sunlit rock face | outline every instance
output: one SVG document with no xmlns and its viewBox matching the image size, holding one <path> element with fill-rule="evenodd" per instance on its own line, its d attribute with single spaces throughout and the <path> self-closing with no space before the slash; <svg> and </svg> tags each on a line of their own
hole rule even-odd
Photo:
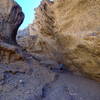
<svg viewBox="0 0 100 100">
<path fill-rule="evenodd" d="M 24 15 L 21 8 L 15 1 L 11 0 L 0 0 L 0 41 L 1 41 L 12 44 L 17 44 L 16 41 L 16 37 L 17 31 L 20 25 L 23 21 L 24 17 Z"/>
<path fill-rule="evenodd" d="M 43 0 L 38 8 L 34 9 L 36 10 L 36 18 L 33 23 L 29 26 L 30 32 L 29 30 L 29 34 L 33 35 L 34 38 L 30 37 L 24 38 L 24 43 L 28 44 L 28 45 L 25 45 L 28 51 L 43 54 L 61 63 L 65 64 L 67 68 L 72 71 L 77 73 L 81 73 L 84 75 L 96 80 L 100 80 L 100 1 L 98 0 L 57 0 L 51 1 L 47 0 Z M 28 48 L 28 46 L 30 42 L 31 45 Z"/>
<path fill-rule="evenodd" d="M 54 46 L 57 46 L 52 44 L 55 44 L 55 40 L 53 39 L 54 37 L 54 29 L 53 31 L 54 27 L 54 22 L 53 11 L 51 9 L 51 4 L 52 6 L 53 2 L 48 0 L 43 0 L 38 8 L 35 9 L 36 12 L 35 17 L 36 15 L 35 19 L 36 18 L 34 22 L 33 23 L 34 28 L 37 30 L 38 38 L 36 42 L 37 42 L 36 45 L 37 43 L 36 48 L 36 52 L 40 52 L 45 54 L 50 57 L 52 56 L 52 52 L 51 52 L 55 47 L 56 50 L 56 47 Z"/>
<path fill-rule="evenodd" d="M 70 0 L 56 0 L 53 2 L 51 2 L 47 0 L 43 0 L 41 4 L 36 10 L 36 18 L 33 24 L 33 26 L 37 27 L 37 32 L 39 40 L 37 44 L 41 49 L 42 50 L 38 52 L 46 53 L 51 57 L 55 59 L 59 62 L 63 63 L 71 70 L 75 72 L 79 72 L 87 76 L 97 80 L 100 80 L 100 1 L 98 0 Z M 35 34 L 34 31 L 33 34 Z"/>
</svg>

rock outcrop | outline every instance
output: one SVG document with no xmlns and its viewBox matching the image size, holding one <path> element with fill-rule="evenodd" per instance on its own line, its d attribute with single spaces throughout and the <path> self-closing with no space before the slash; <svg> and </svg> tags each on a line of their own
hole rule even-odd
<svg viewBox="0 0 100 100">
<path fill-rule="evenodd" d="M 43 0 L 38 8 L 34 9 L 36 10 L 36 18 L 33 23 L 27 28 L 30 35 L 22 37 L 18 42 L 20 45 L 24 47 L 27 51 L 32 53 L 43 54 L 48 57 L 60 63 L 62 63 L 66 65 L 68 69 L 74 72 L 82 73 L 84 75 L 92 78 L 98 80 L 100 80 L 100 30 L 99 28 L 100 24 L 100 13 L 99 15 L 100 7 L 100 1 L 96 0 L 91 1 L 91 0 L 84 1 L 82 0 L 74 0 L 70 1 L 66 0 L 67 1 L 61 0 L 50 1 L 48 0 Z M 11 44 L 16 44 L 16 40 L 14 39 L 16 35 L 16 32 L 15 32 L 21 23 L 23 18 L 23 15 L 19 6 L 18 7 L 16 15 L 17 24 L 13 26 L 18 26 L 15 28 L 11 28 L 10 32 L 8 31 L 6 32 L 0 31 L 3 32 L 1 40 L 7 42 Z M 13 16 L 13 15 L 16 11 L 9 10 L 10 12 L 9 14 Z M 3 31 L 6 27 L 7 31 L 10 28 L 4 26 Z M 6 24 L 10 27 L 11 27 L 12 23 L 11 25 Z M 12 4 L 10 7 L 13 8 Z M 14 1 L 14 5 L 16 5 Z M 18 16 L 21 15 L 20 17 Z M 10 19 L 12 18 L 11 16 Z M 5 33 L 6 35 L 3 34 Z M 19 51 L 21 50 L 16 50 Z"/>
<path fill-rule="evenodd" d="M 0 3 L 0 63 L 8 63 L 12 62 L 17 61 L 17 60 L 22 58 L 21 50 L 17 45 L 16 39 L 17 31 L 19 27 L 23 21 L 24 17 L 24 15 L 21 8 L 15 1 L 11 0 L 1 0 Z"/>
<path fill-rule="evenodd" d="M 15 1 L 11 0 L 1 0 L 0 3 L 0 41 L 12 44 L 17 44 L 16 41 L 16 39 L 17 31 L 20 25 L 23 21 L 24 17 L 24 15 L 21 8 Z"/>
<path fill-rule="evenodd" d="M 24 33 L 24 37 L 20 35 L 17 39 L 18 43 L 16 43 L 16 36 L 17 30 L 19 26 L 22 22 L 24 17 L 20 7 L 17 3 L 12 0 L 0 0 L 0 14 L 2 17 L 0 15 L 0 73 L 0 100 L 57 100 L 100 100 L 100 85 L 97 81 L 87 79 L 73 74 L 67 69 L 69 68 L 70 70 L 80 72 L 92 78 L 100 80 L 100 70 L 99 66 L 100 62 L 100 46 L 99 31 L 96 30 L 99 24 L 99 15 L 97 10 L 95 17 L 98 17 L 98 23 L 96 23 L 93 16 L 92 20 L 95 24 L 93 28 L 95 29 L 93 31 L 90 27 L 88 31 L 84 30 L 88 27 L 82 26 L 83 30 L 81 30 L 81 23 L 78 28 L 75 26 L 81 22 L 79 17 L 82 13 L 75 14 L 78 19 L 70 22 L 72 22 L 72 26 L 68 27 L 66 25 L 68 17 L 65 21 L 65 18 L 69 15 L 66 15 L 72 6 L 73 7 L 77 4 L 79 0 L 55 0 L 54 3 L 48 0 L 43 0 L 39 7 L 36 11 L 36 19 L 33 24 L 23 31 L 20 31 L 20 33 Z M 87 11 L 95 6 L 92 6 L 96 4 L 95 8 L 98 9 L 99 1 L 96 5 L 97 0 L 94 1 L 92 5 L 89 0 L 81 1 L 83 5 L 88 3 L 91 5 L 86 12 L 84 8 L 85 15 L 88 15 Z M 83 20 L 89 26 L 87 19 Z M 72 27 L 76 29 L 70 30 L 67 29 Z M 82 10 L 82 4 L 79 10 L 77 11 Z M 69 6 L 63 6 L 68 4 L 72 4 Z M 74 13 L 76 12 L 72 9 L 73 12 L 69 13 Z M 64 15 L 64 18 L 61 16 Z M 75 18 L 71 18 L 70 20 Z M 64 23 L 61 25 L 59 24 Z"/>
<path fill-rule="evenodd" d="M 65 0 L 54 0 L 56 1 L 43 0 L 39 7 L 36 10 L 36 18 L 32 25 L 36 30 L 38 32 L 34 33 L 33 31 L 33 35 L 38 35 L 38 43 L 36 40 L 38 47 L 42 48 L 40 49 L 42 50 L 39 49 L 39 53 L 37 49 L 36 49 L 39 54 L 40 52 L 54 59 L 60 63 L 64 63 L 69 69 L 70 70 L 75 72 L 79 72 L 87 76 L 97 80 L 100 80 L 100 13 L 99 15 L 100 7 L 100 1 L 98 0 L 71 0 L 73 1 Z"/>
<path fill-rule="evenodd" d="M 35 39 L 35 42 L 34 49 L 33 46 L 30 48 L 33 48 L 33 50 L 30 51 L 32 51 L 39 54 L 44 54 L 44 55 L 49 57 L 53 59 L 54 59 L 54 54 L 55 56 L 59 54 L 56 52 L 58 52 L 57 48 L 58 44 L 56 43 L 54 23 L 55 23 L 54 13 L 51 8 L 52 6 L 50 5 L 53 5 L 53 1 L 45 0 L 43 0 L 38 8 L 35 9 L 36 12 L 35 17 L 35 21 L 34 19 L 33 24 L 29 25 L 29 31 L 30 29 L 29 33 L 32 37 L 33 34 L 33 37 L 37 37 L 37 39 Z"/>
<path fill-rule="evenodd" d="M 24 15 L 21 8 L 15 1 L 11 0 L 1 0 L 0 3 L 0 78 L 3 74 L 4 76 L 5 71 L 9 70 L 7 71 L 12 73 L 21 72 L 26 72 L 30 69 L 29 65 L 30 66 L 27 61 L 28 56 L 23 49 L 19 46 L 18 45 L 16 41 L 16 39 L 17 31 L 20 25 L 23 21 L 24 17 Z M 5 69 L 2 73 L 2 68 Z M 26 57 L 27 55 L 27 59 Z"/>
</svg>

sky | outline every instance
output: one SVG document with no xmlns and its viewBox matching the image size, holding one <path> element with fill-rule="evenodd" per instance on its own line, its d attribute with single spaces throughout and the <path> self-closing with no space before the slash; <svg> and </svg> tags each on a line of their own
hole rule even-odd
<svg viewBox="0 0 100 100">
<path fill-rule="evenodd" d="M 20 29 L 24 29 L 25 28 L 30 24 L 32 23 L 35 17 L 35 13 L 34 8 L 38 7 L 40 3 L 40 1 L 43 1 L 41 0 L 15 0 L 22 8 L 23 11 L 25 15 L 25 18 L 23 23 L 20 27 Z"/>
</svg>

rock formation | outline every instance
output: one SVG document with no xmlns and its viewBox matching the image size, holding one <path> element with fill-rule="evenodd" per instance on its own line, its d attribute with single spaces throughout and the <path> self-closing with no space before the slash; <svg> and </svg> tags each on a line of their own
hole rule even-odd
<svg viewBox="0 0 100 100">
<path fill-rule="evenodd" d="M 98 0 L 71 0 L 73 1 L 65 0 L 56 0 L 54 5 L 53 6 L 55 10 L 54 10 L 56 22 L 55 24 L 57 28 L 57 38 L 60 44 L 59 49 L 62 54 L 62 61 L 74 71 L 77 70 L 86 75 L 95 79 L 96 79 L 100 80 L 100 12 L 99 14 L 100 8 L 100 1 Z"/>
<path fill-rule="evenodd" d="M 81 76 L 78 76 L 69 71 L 68 68 L 74 72 L 79 72 L 96 80 L 100 80 L 100 39 L 99 40 L 100 34 L 98 27 L 100 26 L 99 19 L 100 19 L 99 12 L 100 4 L 99 0 L 65 0 L 67 1 L 61 0 L 55 0 L 54 2 L 47 0 L 43 0 L 40 5 L 36 10 L 36 18 L 34 22 L 27 28 L 19 32 L 20 33 L 24 34 L 24 36 L 18 35 L 17 42 L 16 41 L 16 36 L 18 27 L 22 23 L 24 16 L 20 6 L 16 2 L 12 0 L 1 0 L 0 3 L 0 100 L 100 100 L 100 84 L 94 80 L 90 80 Z"/>
<path fill-rule="evenodd" d="M 39 54 L 40 53 L 45 54 L 51 58 L 52 58 L 61 63 L 64 63 L 70 70 L 75 72 L 79 72 L 87 76 L 97 80 L 100 80 L 100 34 L 100 13 L 99 15 L 100 7 L 100 1 L 98 0 L 71 0 L 73 1 L 65 0 L 54 0 L 56 1 L 43 0 L 39 7 L 37 8 L 36 9 L 36 18 L 31 26 L 35 28 L 37 32 L 33 32 L 33 35 L 38 35 L 38 39 L 36 41 L 37 45 L 35 45 L 41 48 L 41 51 L 39 48 L 39 52 L 38 52 L 37 48 L 36 50 Z"/>
<path fill-rule="evenodd" d="M 36 18 L 34 22 L 28 28 L 29 34 L 33 35 L 34 36 L 23 37 L 22 41 L 18 44 L 21 44 L 22 42 L 22 46 L 26 46 L 23 48 L 26 48 L 28 52 L 43 54 L 48 57 L 52 59 L 57 61 L 58 63 L 62 63 L 66 65 L 68 69 L 74 72 L 79 72 L 87 76 L 97 80 L 100 80 L 100 74 L 99 76 L 100 70 L 100 41 L 99 36 L 100 38 L 100 32 L 99 28 L 100 24 L 100 16 L 99 12 L 100 8 L 100 1 L 94 1 L 89 0 L 85 1 L 81 0 L 74 0 L 70 1 L 66 0 L 67 1 L 55 0 L 56 1 L 43 0 L 38 8 L 34 9 L 36 10 Z M 1 0 L 0 5 L 4 5 L 5 6 L 0 6 L 0 31 L 1 29 L 0 36 L 0 49 L 1 49 L 0 53 L 1 57 L 0 56 L 0 61 L 5 63 L 10 62 L 16 61 L 16 59 L 22 59 L 24 54 L 22 52 L 21 48 L 16 45 L 16 35 L 19 25 L 22 23 L 24 16 L 20 7 L 16 2 L 12 1 Z M 15 55 L 14 58 L 11 56 Z M 28 45 L 31 44 L 30 46 Z"/>
<path fill-rule="evenodd" d="M 1 0 L 0 3 L 0 63 L 7 63 L 15 61 L 18 59 L 23 58 L 20 56 L 22 56 L 20 52 L 20 50 L 17 46 L 16 38 L 17 32 L 17 31 L 19 27 L 23 21 L 24 17 L 24 15 L 21 8 L 15 1 L 11 0 Z"/>
<path fill-rule="evenodd" d="M 1 41 L 12 44 L 16 44 L 16 37 L 17 31 L 21 23 L 22 23 L 24 18 L 24 14 L 22 12 L 21 8 L 15 1 L 9 0 L 1 0 L 0 3 L 0 41 Z"/>
</svg>

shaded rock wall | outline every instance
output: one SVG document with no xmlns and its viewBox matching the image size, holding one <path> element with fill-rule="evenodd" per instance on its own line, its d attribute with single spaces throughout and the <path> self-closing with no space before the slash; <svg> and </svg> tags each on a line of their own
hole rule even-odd
<svg viewBox="0 0 100 100">
<path fill-rule="evenodd" d="M 0 3 L 0 63 L 4 63 L 8 64 L 12 62 L 14 62 L 18 60 L 22 59 L 22 54 L 21 47 L 20 49 L 17 45 L 16 39 L 17 31 L 19 27 L 23 21 L 24 17 L 24 15 L 21 8 L 15 1 L 11 0 L 1 0 Z"/>
<path fill-rule="evenodd" d="M 14 1 L 12 0 L 1 0 L 0 3 L 0 41 L 1 41 L 12 44 L 17 44 L 16 41 L 16 37 L 17 31 L 20 25 L 23 21 L 24 17 L 24 13 L 23 15 L 21 7 Z"/>
<path fill-rule="evenodd" d="M 66 65 L 68 69 L 74 72 L 79 72 L 87 76 L 97 80 L 100 80 L 100 26 L 100 13 L 99 15 L 100 7 L 100 1 L 98 0 L 70 0 L 54 0 L 54 2 L 47 0 L 43 0 L 38 8 L 34 9 L 36 10 L 36 18 L 33 23 L 29 27 L 29 34 L 34 35 L 23 38 L 23 40 L 25 44 L 27 51 L 40 54 L 43 54 L 57 61 Z M 33 40 L 33 43 L 31 42 L 28 41 Z M 36 38 L 32 38 L 32 37 L 34 37 Z M 30 43 L 31 45 L 28 44 Z"/>
</svg>

